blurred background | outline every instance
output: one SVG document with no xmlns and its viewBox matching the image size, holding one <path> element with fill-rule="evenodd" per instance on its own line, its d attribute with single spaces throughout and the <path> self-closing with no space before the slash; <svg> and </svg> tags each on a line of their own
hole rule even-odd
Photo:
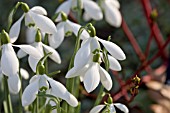
<svg viewBox="0 0 170 113">
<path fill-rule="evenodd" d="M 170 77 L 169 69 L 167 69 L 168 65 L 169 52 L 170 48 L 168 43 L 165 50 L 161 50 L 162 47 L 166 42 L 170 34 L 170 0 L 150 0 L 149 4 L 152 8 L 150 15 L 154 10 L 158 15 L 154 21 L 157 27 L 154 29 L 152 25 L 153 20 L 147 15 L 146 8 L 149 0 L 119 0 L 121 6 L 120 11 L 121 11 L 124 22 L 120 28 L 115 28 L 106 23 L 104 20 L 95 22 L 93 22 L 97 32 L 97 36 L 104 39 L 111 35 L 112 41 L 120 46 L 124 51 L 126 55 L 127 59 L 120 62 L 122 66 L 122 71 L 117 73 L 110 70 L 110 73 L 114 82 L 112 90 L 112 96 L 116 98 L 115 96 L 119 90 L 121 86 L 120 82 L 124 83 L 128 80 L 137 72 L 142 80 L 139 88 L 138 93 L 132 100 L 128 100 L 124 94 L 119 98 L 114 101 L 125 103 L 129 108 L 131 113 L 170 113 L 170 96 L 167 94 L 170 94 L 170 86 L 167 84 L 165 84 L 166 78 Z M 64 78 L 68 68 L 69 62 L 73 53 L 75 42 L 75 38 L 71 36 L 65 38 L 64 42 L 61 45 L 57 50 L 60 53 L 62 61 L 61 65 L 56 64 L 49 60 L 49 73 L 57 70 L 61 70 L 61 73 L 55 76 L 54 75 L 55 79 L 65 84 L 65 78 Z M 47 10 L 49 19 L 53 16 L 57 7 L 65 0 L 21 0 L 27 3 L 31 7 L 38 5 L 43 7 Z M 7 22 L 8 16 L 11 10 L 19 0 L 0 0 L 0 31 L 7 28 Z M 90 94 L 89 95 L 85 92 L 83 88 L 83 84 L 81 84 L 80 91 L 81 95 L 79 99 L 82 103 L 82 113 L 85 113 L 89 111 L 93 105 L 95 100 L 95 97 L 99 91 L 99 88 Z M 21 31 L 20 36 L 16 43 L 21 44 L 27 43 L 25 32 L 26 28 L 23 22 Z M 34 76 L 33 75 L 27 61 L 27 56 L 21 60 L 20 66 L 24 68 L 29 72 L 30 76 Z M 16 21 L 23 13 L 20 8 L 19 8 L 14 16 L 14 21 Z M 148 65 L 144 67 L 145 63 L 154 57 L 153 56 L 159 53 L 158 57 Z M 150 35 L 154 36 L 150 42 L 149 54 L 146 51 L 149 40 Z M 139 48 L 144 55 L 144 59 L 143 60 L 140 51 L 139 54 L 134 50 Z M 164 42 L 155 41 L 157 35 Z M 131 98 L 131 94 L 127 89 L 127 96 Z M 24 86 L 28 85 L 28 81 L 24 81 Z M 13 96 L 13 100 L 17 100 L 18 96 Z M 82 25 L 85 25 L 87 23 L 82 20 Z M 13 101 L 17 107 L 17 102 L 18 101 Z M 70 20 L 75 21 L 71 17 Z M 159 48 L 159 43 L 161 46 Z M 141 66 L 143 68 L 140 70 Z M 163 52 L 159 52 L 160 50 Z"/>
</svg>

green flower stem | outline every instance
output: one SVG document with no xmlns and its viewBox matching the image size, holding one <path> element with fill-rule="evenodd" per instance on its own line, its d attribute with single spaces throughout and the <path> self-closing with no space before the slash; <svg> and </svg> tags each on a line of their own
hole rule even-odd
<svg viewBox="0 0 170 113">
<path fill-rule="evenodd" d="M 44 63 L 45 67 L 45 73 L 48 74 L 48 60 L 46 59 Z M 45 34 L 44 40 L 44 44 L 47 45 L 48 45 L 48 34 Z M 47 54 L 44 50 L 44 55 L 46 55 Z"/>
<path fill-rule="evenodd" d="M 21 88 L 19 92 L 19 113 L 23 113 L 22 104 L 22 78 L 20 70 L 19 71 L 19 77 L 21 81 Z"/>
<path fill-rule="evenodd" d="M 7 110 L 8 112 L 6 113 L 13 113 L 12 104 L 11 103 L 11 99 L 8 86 L 8 82 L 7 81 L 8 77 L 4 75 L 4 92 L 5 90 L 4 94 L 5 98 L 5 102 L 3 102 L 7 104 L 5 104 L 7 108 Z M 5 107 L 5 109 L 6 109 L 6 108 Z"/>
<path fill-rule="evenodd" d="M 81 21 L 82 14 L 81 3 L 83 1 L 79 0 L 78 0 L 77 4 L 78 12 L 78 22 L 80 25 Z"/>
</svg>

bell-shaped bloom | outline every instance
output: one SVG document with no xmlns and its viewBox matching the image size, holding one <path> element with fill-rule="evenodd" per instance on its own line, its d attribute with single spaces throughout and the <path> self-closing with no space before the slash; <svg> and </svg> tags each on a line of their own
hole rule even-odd
<svg viewBox="0 0 170 113">
<path fill-rule="evenodd" d="M 64 100 L 70 105 L 74 107 L 76 107 L 78 104 L 78 102 L 76 98 L 70 93 L 68 91 L 61 83 L 54 80 L 47 76 L 48 75 L 42 74 L 44 75 L 36 75 L 31 78 L 30 81 L 29 85 L 25 88 L 25 89 L 22 96 L 22 104 L 23 106 L 27 106 L 31 104 L 36 98 L 36 96 L 42 87 L 43 88 L 49 89 L 49 84 L 51 87 L 50 91 L 51 90 L 50 94 L 57 97 L 62 99 Z"/>
<path fill-rule="evenodd" d="M 43 32 L 48 34 L 53 35 L 57 33 L 57 30 L 54 23 L 53 22 L 53 21 L 46 16 L 44 16 L 48 14 L 47 13 L 45 9 L 39 6 L 36 6 L 32 8 L 27 12 L 22 15 L 19 20 L 14 23 L 11 27 L 10 32 L 9 30 L 9 35 L 11 39 L 11 43 L 15 42 L 18 38 L 20 31 L 21 23 L 24 18 L 25 20 L 25 24 L 26 26 L 30 26 L 32 25 L 37 28 L 41 30 Z"/>
<path fill-rule="evenodd" d="M 41 42 L 35 42 L 31 45 L 36 48 L 37 52 L 38 50 L 40 54 L 40 57 L 35 57 L 37 58 L 30 56 L 32 55 L 29 55 L 28 60 L 30 66 L 33 71 L 36 72 L 36 67 L 40 59 L 44 56 L 44 51 L 43 51 L 44 49 L 46 53 L 52 52 L 52 53 L 49 57 L 55 62 L 59 64 L 61 63 L 61 59 L 59 54 L 56 50 L 51 47 L 46 45 Z M 26 53 L 22 50 L 20 49 L 17 54 L 18 58 L 22 58 L 28 54 Z"/>
<path fill-rule="evenodd" d="M 72 22 L 67 19 L 66 21 L 63 21 L 57 24 L 57 33 L 54 35 L 49 36 L 49 45 L 54 48 L 56 48 L 61 44 L 64 39 L 64 36 L 69 34 L 73 32 L 76 37 L 78 34 L 79 28 L 80 30 L 81 25 Z M 80 38 L 83 39 L 84 39 L 88 36 L 90 35 L 87 33 L 88 32 L 84 30 L 81 35 Z M 57 37 L 59 38 L 56 38 Z"/>
<path fill-rule="evenodd" d="M 2 48 L 1 65 L 2 73 L 7 76 L 8 76 L 8 84 L 10 92 L 15 94 L 18 93 L 21 87 L 21 83 L 18 75 L 19 69 L 19 62 L 15 52 L 14 51 L 14 50 L 11 43 L 6 43 L 8 44 L 4 44 L 3 43 Z M 12 45 L 14 46 L 18 46 L 24 51 L 29 54 L 33 57 L 37 57 L 39 56 L 38 52 L 39 53 L 36 49 L 30 46 L 26 45 Z M 36 52 L 38 53 L 33 53 Z"/>
<path fill-rule="evenodd" d="M 129 113 L 129 111 L 127 107 L 123 104 L 119 103 L 113 103 L 109 105 L 108 104 L 107 110 L 106 108 L 105 112 L 114 113 L 116 113 L 116 111 L 115 107 L 124 113 Z M 98 105 L 93 108 L 91 110 L 89 113 L 99 113 L 107 106 L 105 105 Z"/>
<path fill-rule="evenodd" d="M 106 21 L 111 25 L 115 27 L 120 27 L 122 22 L 122 19 L 120 11 L 119 12 L 120 5 L 118 1 L 119 0 L 102 0 L 101 2 L 101 6 L 104 12 L 105 18 Z"/>
<path fill-rule="evenodd" d="M 85 82 L 84 83 L 85 89 L 89 92 L 93 91 L 98 85 L 101 79 L 101 81 L 104 87 L 108 90 L 110 90 L 112 86 L 112 81 L 110 76 L 107 71 L 100 66 L 98 62 L 93 62 L 93 53 L 96 49 L 100 50 L 100 46 L 99 41 L 101 42 L 106 49 L 111 55 L 108 56 L 109 64 L 110 62 L 110 67 L 108 68 L 119 71 L 121 70 L 121 67 L 119 63 L 116 59 L 120 60 L 124 60 L 126 58 L 124 53 L 119 46 L 111 42 L 103 40 L 95 36 L 96 37 L 91 37 L 85 40 L 83 40 L 81 48 L 80 48 L 76 54 L 74 61 L 74 66 L 71 70 L 70 69 L 66 75 L 66 78 L 72 78 L 70 77 L 80 76 L 81 81 Z M 102 55 L 100 55 L 100 59 L 102 59 Z M 101 63 L 101 60 L 100 61 Z"/>
<path fill-rule="evenodd" d="M 84 9 L 86 14 L 91 18 L 95 20 L 101 20 L 103 17 L 102 11 L 98 5 L 94 1 L 90 0 L 81 0 L 81 4 L 80 4 L 81 6 L 80 7 Z M 57 8 L 56 13 L 63 11 L 64 12 L 68 15 L 70 12 L 71 7 L 72 9 L 76 9 L 77 7 L 77 0 L 68 0 L 64 2 L 58 7 L 58 10 Z M 56 21 L 55 19 L 56 22 L 61 21 L 61 15 L 59 15 L 57 19 L 56 17 Z"/>
</svg>

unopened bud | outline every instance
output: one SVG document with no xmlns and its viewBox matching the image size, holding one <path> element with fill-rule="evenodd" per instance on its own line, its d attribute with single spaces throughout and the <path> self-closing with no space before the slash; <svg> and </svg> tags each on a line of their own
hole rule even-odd
<svg viewBox="0 0 170 113">
<path fill-rule="evenodd" d="M 66 21 L 67 20 L 67 16 L 66 13 L 62 12 L 61 11 L 61 15 L 62 21 Z"/>
<path fill-rule="evenodd" d="M 10 39 L 8 33 L 4 30 L 2 30 L 2 32 L 0 36 L 1 38 L 2 44 L 5 44 L 10 43 Z"/>
<path fill-rule="evenodd" d="M 150 15 L 150 17 L 153 21 L 157 21 L 156 20 L 158 16 L 158 13 L 156 9 L 153 9 Z"/>
<path fill-rule="evenodd" d="M 35 38 L 35 42 L 41 42 L 41 35 L 40 30 L 37 30 L 37 32 Z"/>
</svg>

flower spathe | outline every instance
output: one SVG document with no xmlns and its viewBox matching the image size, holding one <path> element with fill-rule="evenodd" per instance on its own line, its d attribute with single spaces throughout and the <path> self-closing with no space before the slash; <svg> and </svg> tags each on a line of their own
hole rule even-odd
<svg viewBox="0 0 170 113">
<path fill-rule="evenodd" d="M 80 0 L 81 4 L 81 6 L 79 7 L 84 8 L 86 14 L 91 18 L 95 20 L 100 20 L 104 17 L 103 16 L 102 12 L 99 6 L 94 1 L 90 0 Z M 68 15 L 70 11 L 71 7 L 73 9 L 77 8 L 77 0 L 68 0 L 64 2 L 58 7 L 58 10 L 57 8 L 56 13 L 63 11 L 64 12 Z M 59 15 L 59 17 L 55 20 L 56 22 L 61 21 L 61 15 Z"/>
<path fill-rule="evenodd" d="M 123 104 L 119 103 L 113 103 L 109 105 L 108 104 L 109 108 L 105 110 L 107 111 L 106 112 L 112 113 L 116 113 L 116 111 L 115 107 L 122 111 L 124 113 L 129 113 L 129 111 L 127 107 Z M 106 108 L 106 105 L 99 105 L 95 106 L 95 107 L 91 109 L 89 113 L 100 113 L 100 111 L 104 109 L 105 106 Z"/>
<path fill-rule="evenodd" d="M 78 101 L 77 100 L 73 95 L 69 93 L 65 87 L 60 83 L 54 80 L 47 76 L 48 75 L 42 74 L 44 75 L 36 75 L 31 78 L 30 81 L 29 85 L 26 87 L 23 93 L 22 98 L 22 104 L 23 106 L 27 106 L 31 104 L 36 98 L 36 96 L 41 88 L 43 87 L 47 87 L 45 88 L 49 89 L 49 83 L 51 87 L 50 91 L 51 90 L 50 94 L 52 94 L 52 95 L 62 99 L 66 101 L 67 101 L 67 103 L 74 107 L 76 107 L 78 105 Z"/>
</svg>

